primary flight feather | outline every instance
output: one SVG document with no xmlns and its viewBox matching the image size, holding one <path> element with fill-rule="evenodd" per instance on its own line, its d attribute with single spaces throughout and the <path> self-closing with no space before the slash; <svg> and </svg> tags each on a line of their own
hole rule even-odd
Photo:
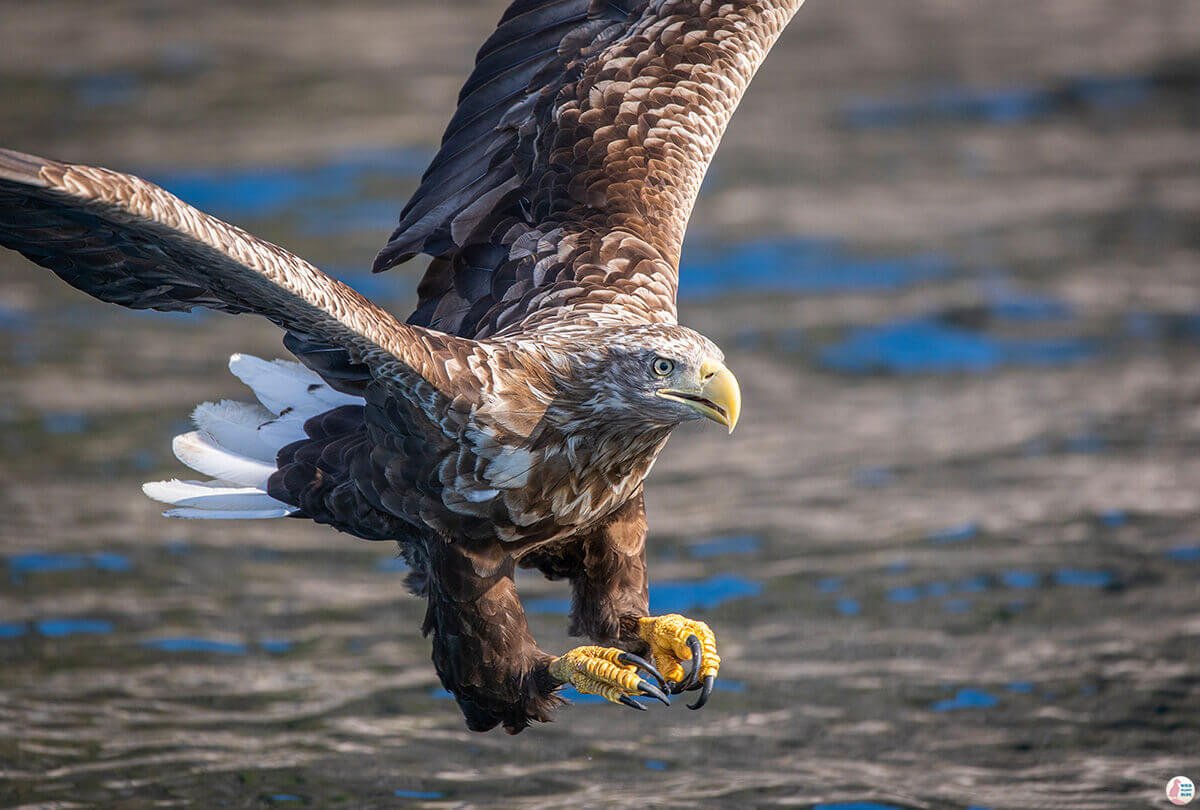
<svg viewBox="0 0 1200 810">
<path fill-rule="evenodd" d="M 305 517 L 366 539 L 397 541 L 412 570 L 406 582 L 429 602 L 423 629 L 432 636 L 434 665 L 473 729 L 518 731 L 551 715 L 563 683 L 637 709 L 636 695 L 670 702 L 669 694 L 698 688 L 697 708 L 707 701 L 720 665 L 714 634 L 702 621 L 648 614 L 642 482 L 673 429 L 685 420 L 704 417 L 734 429 L 741 395 L 718 347 L 675 321 L 679 255 L 686 225 L 707 166 L 750 79 L 802 0 L 515 0 L 481 50 L 437 154 L 374 265 L 380 272 L 423 252 L 433 259 L 418 288 L 419 305 L 406 324 L 287 251 L 190 207 L 170 193 L 134 176 L 0 150 L 0 241 L 84 292 L 121 306 L 176 311 L 199 307 L 264 316 L 285 330 L 284 344 L 300 363 L 234 356 L 230 369 L 254 391 L 258 403 L 206 403 L 193 414 L 197 430 L 176 438 L 176 456 L 210 480 L 148 483 L 146 494 L 173 506 L 168 516 L 192 518 Z M 572 581 L 571 631 L 595 642 L 556 657 L 537 648 L 511 579 L 516 564 Z"/>
</svg>

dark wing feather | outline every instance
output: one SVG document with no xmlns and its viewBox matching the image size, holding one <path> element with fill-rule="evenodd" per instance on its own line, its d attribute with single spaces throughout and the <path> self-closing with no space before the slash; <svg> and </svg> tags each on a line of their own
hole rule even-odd
<svg viewBox="0 0 1200 810">
<path fill-rule="evenodd" d="M 481 350 L 477 343 L 405 325 L 349 288 L 290 253 L 189 206 L 162 189 L 136 177 L 94 167 L 66 164 L 0 149 L 0 244 L 18 251 L 78 289 L 104 301 L 138 309 L 184 311 L 200 306 L 230 313 L 258 313 L 287 330 L 285 345 L 335 387 L 362 395 L 370 406 L 345 406 L 316 416 L 305 425 L 309 437 L 285 449 L 278 458 L 279 469 L 267 485 L 272 496 L 302 509 L 301 514 L 369 539 L 396 538 L 419 517 L 424 504 L 415 483 L 436 479 L 436 466 L 453 447 L 454 401 L 475 401 L 481 382 L 464 371 L 469 353 Z"/>
<path fill-rule="evenodd" d="M 512 153 L 518 146 L 518 131 L 512 126 L 501 126 L 503 120 L 538 95 L 541 84 L 556 83 L 577 54 L 561 51 L 561 43 L 572 37 L 592 39 L 617 26 L 611 17 L 626 15 L 620 4 L 588 0 L 550 0 L 546 2 L 518 2 L 508 9 L 498 28 L 479 51 L 475 69 L 460 92 L 457 109 L 444 134 L 441 149 L 422 179 L 422 184 L 402 212 L 397 230 L 375 263 L 379 270 L 450 241 L 454 218 L 470 207 L 475 201 L 504 186 L 517 175 Z"/>
<path fill-rule="evenodd" d="M 70 285 L 104 301 L 136 309 L 186 311 L 198 306 L 230 313 L 259 313 L 288 331 L 286 342 L 298 355 L 339 389 L 359 392 L 374 370 L 387 367 L 382 379 L 398 381 L 407 373 L 447 382 L 446 375 L 431 359 L 449 340 L 402 323 L 352 290 L 289 252 L 197 210 L 162 189 L 140 178 L 96 167 L 68 164 L 0 149 L 0 245 L 19 251 L 33 262 L 48 268 Z"/>
<path fill-rule="evenodd" d="M 423 252 L 435 257 L 419 287 L 419 305 L 409 322 L 471 337 L 533 329 L 565 319 L 672 321 L 681 241 L 701 180 L 747 83 L 802 0 L 517 0 L 480 51 L 441 146 L 374 267 L 381 271 Z"/>
</svg>

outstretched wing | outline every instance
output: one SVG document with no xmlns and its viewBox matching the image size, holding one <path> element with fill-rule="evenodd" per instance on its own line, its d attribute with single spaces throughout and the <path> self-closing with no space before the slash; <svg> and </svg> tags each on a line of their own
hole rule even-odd
<svg viewBox="0 0 1200 810">
<path fill-rule="evenodd" d="M 101 300 L 133 308 L 179 311 L 199 306 L 232 313 L 261 314 L 289 331 L 288 346 L 336 387 L 358 394 L 365 378 L 399 381 L 414 373 L 436 384 L 450 382 L 437 356 L 453 339 L 404 324 L 354 291 L 289 252 L 193 208 L 157 186 L 136 177 L 96 167 L 68 164 L 0 149 L 0 245 L 16 250 L 37 264 L 47 267 L 69 284 Z M 339 360 L 322 369 L 322 354 L 335 355 Z"/>
<path fill-rule="evenodd" d="M 236 403 L 208 404 L 193 414 L 199 430 L 176 439 L 179 459 L 216 481 L 151 483 L 146 493 L 179 506 L 190 517 L 274 517 L 291 511 L 370 539 L 397 536 L 401 519 L 416 520 L 421 508 L 413 477 L 441 459 L 456 418 L 452 405 L 477 398 L 479 385 L 471 369 L 487 367 L 479 343 L 403 324 L 349 288 L 290 253 L 193 208 L 157 186 L 126 174 L 0 150 L 0 245 L 15 249 L 77 288 L 101 300 L 133 308 L 179 311 L 199 306 L 227 312 L 260 314 L 289 331 L 284 343 L 335 388 L 363 399 L 338 396 L 295 367 L 237 357 L 231 366 L 253 387 L 264 408 Z"/>
<path fill-rule="evenodd" d="M 467 337 L 530 329 L 562 319 L 674 321 L 679 256 L 686 225 L 702 179 L 738 102 L 765 55 L 803 0 L 515 0 L 481 50 L 438 153 L 374 266 L 378 272 L 423 252 L 435 257 L 419 288 L 419 307 L 409 321 Z"/>
</svg>

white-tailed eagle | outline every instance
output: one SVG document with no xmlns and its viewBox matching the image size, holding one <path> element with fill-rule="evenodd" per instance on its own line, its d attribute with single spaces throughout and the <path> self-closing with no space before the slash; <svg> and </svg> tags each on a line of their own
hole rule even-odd
<svg viewBox="0 0 1200 810">
<path fill-rule="evenodd" d="M 803 0 L 515 0 L 481 50 L 437 154 L 374 266 L 378 272 L 422 253 L 432 257 L 414 314 L 405 323 L 301 259 L 190 206 L 145 180 L 112 171 L 0 150 L 0 241 L 95 298 L 129 307 L 176 311 L 200 307 L 265 316 L 285 331 L 284 344 L 300 363 L 234 356 L 230 369 L 254 391 L 258 403 L 210 402 L 195 409 L 195 431 L 175 438 L 176 456 L 209 480 L 149 483 L 145 493 L 172 506 L 168 516 L 194 518 L 307 518 L 366 539 L 397 541 L 412 570 L 407 584 L 429 602 L 423 630 L 432 636 L 434 665 L 474 730 L 503 726 L 512 733 L 550 717 L 564 683 L 638 709 L 637 694 L 669 702 L 668 693 L 700 689 L 696 709 L 708 699 L 720 662 L 713 633 L 702 621 L 648 614 L 643 481 L 675 426 L 701 416 L 733 429 L 740 411 L 740 391 L 715 344 L 677 323 L 675 303 L 681 242 L 703 176 L 747 83 Z M 538 649 L 512 582 L 516 564 L 572 581 L 571 631 L 596 643 L 556 656 Z"/>
</svg>

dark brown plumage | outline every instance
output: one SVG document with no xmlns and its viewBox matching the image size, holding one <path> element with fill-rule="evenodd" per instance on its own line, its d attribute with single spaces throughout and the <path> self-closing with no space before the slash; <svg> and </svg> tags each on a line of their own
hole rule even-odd
<svg viewBox="0 0 1200 810">
<path fill-rule="evenodd" d="M 572 581 L 572 632 L 626 650 L 649 654 L 678 689 L 703 682 L 702 705 L 720 664 L 711 630 L 681 617 L 648 617 L 642 482 L 676 424 L 701 415 L 733 427 L 739 407 L 737 388 L 714 344 L 675 323 L 678 260 L 686 223 L 708 163 L 750 78 L 801 0 L 516 0 L 481 51 L 438 152 L 374 268 L 382 271 L 421 252 L 434 258 L 419 287 L 419 308 L 405 324 L 295 256 L 196 210 L 142 179 L 0 150 L 0 241 L 96 298 L 134 308 L 185 310 L 195 306 L 265 316 L 285 330 L 284 344 L 308 369 L 235 356 L 230 368 L 254 390 L 261 404 L 212 403 L 196 409 L 197 432 L 176 438 L 176 455 L 214 480 L 147 484 L 147 493 L 177 506 L 167 514 L 184 517 L 306 517 L 367 539 L 398 541 L 413 570 L 408 584 L 429 602 L 423 630 L 433 636 L 434 664 L 473 728 L 520 730 L 534 720 L 547 720 L 565 680 L 623 703 L 658 690 L 636 675 L 654 668 L 620 653 L 585 646 L 558 659 L 540 650 L 530 635 L 511 579 L 515 564 Z"/>
</svg>

